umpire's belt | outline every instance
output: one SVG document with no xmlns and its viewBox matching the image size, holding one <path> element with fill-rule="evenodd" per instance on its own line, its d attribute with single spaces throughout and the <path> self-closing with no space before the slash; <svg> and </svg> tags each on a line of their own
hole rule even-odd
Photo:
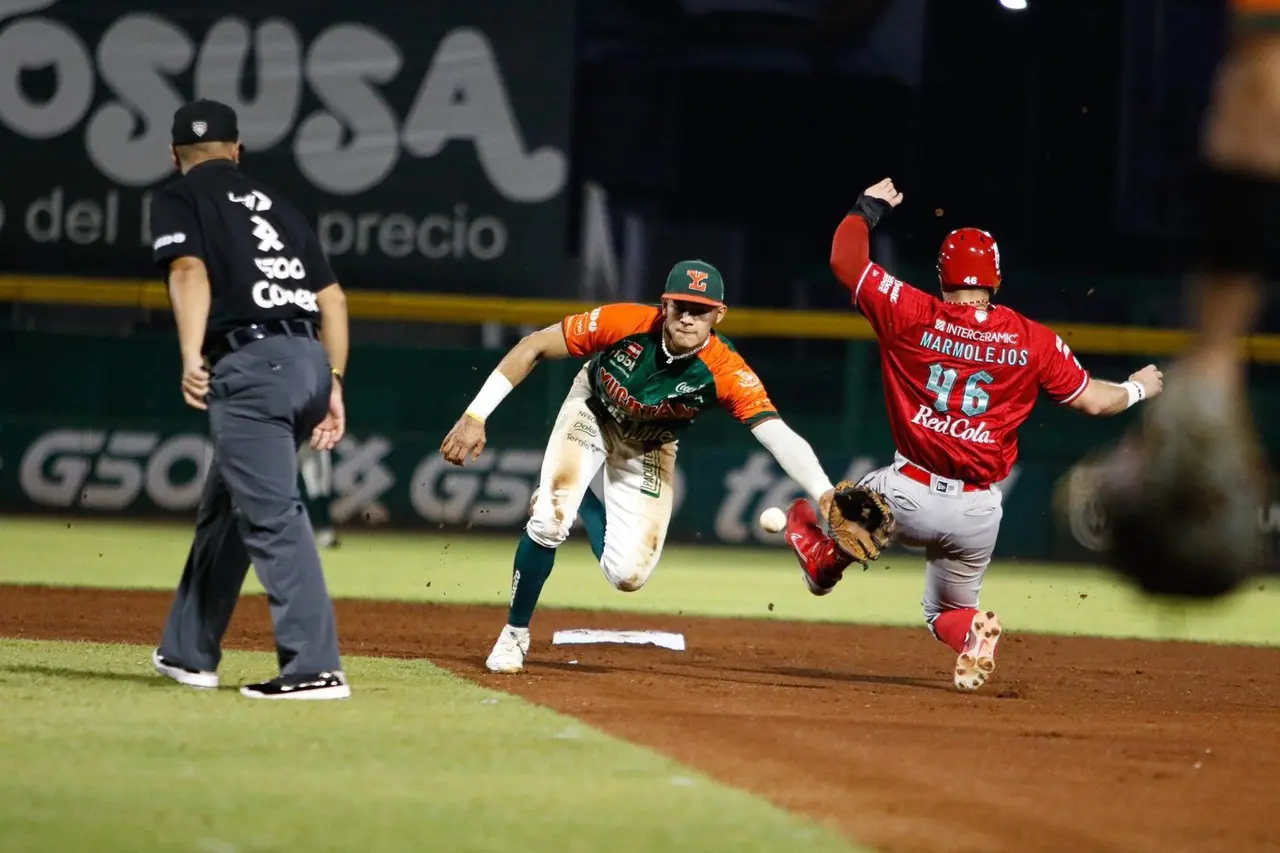
<svg viewBox="0 0 1280 853">
<path fill-rule="evenodd" d="M 275 336 L 301 337 L 313 340 L 318 339 L 315 324 L 308 320 L 292 319 L 288 320 L 269 320 L 234 329 L 210 346 L 207 357 L 211 366 L 227 355 L 253 342 Z"/>
</svg>

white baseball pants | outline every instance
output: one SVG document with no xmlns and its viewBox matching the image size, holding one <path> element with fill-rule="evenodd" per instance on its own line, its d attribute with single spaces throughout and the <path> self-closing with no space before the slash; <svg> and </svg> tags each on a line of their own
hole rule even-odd
<svg viewBox="0 0 1280 853">
<path fill-rule="evenodd" d="M 606 532 L 601 567 L 608 581 L 620 591 L 640 590 L 654 570 L 663 549 L 674 504 L 676 442 L 649 449 L 620 438 L 617 426 L 610 418 L 598 418 L 585 404 L 591 393 L 585 366 L 575 378 L 554 424 L 542 464 L 538 493 L 526 530 L 533 542 L 554 549 L 566 540 L 586 491 L 600 468 L 604 467 L 604 502 L 606 510 Z"/>
</svg>

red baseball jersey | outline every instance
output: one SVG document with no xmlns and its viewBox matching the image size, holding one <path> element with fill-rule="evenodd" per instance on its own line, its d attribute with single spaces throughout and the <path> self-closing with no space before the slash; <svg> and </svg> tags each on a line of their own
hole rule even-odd
<svg viewBox="0 0 1280 853">
<path fill-rule="evenodd" d="M 943 301 L 893 277 L 869 259 L 867 225 L 859 215 L 848 215 L 834 235 L 831 266 L 839 279 L 853 292 L 853 303 L 874 329 L 879 342 L 886 404 L 893 438 L 901 455 L 937 475 L 984 487 L 1007 477 L 1017 457 L 1017 430 L 1032 412 L 1041 388 L 1055 402 L 1067 404 L 1083 393 L 1090 377 L 1060 337 L 1047 328 L 1006 307 L 994 305 L 987 309 Z"/>
</svg>

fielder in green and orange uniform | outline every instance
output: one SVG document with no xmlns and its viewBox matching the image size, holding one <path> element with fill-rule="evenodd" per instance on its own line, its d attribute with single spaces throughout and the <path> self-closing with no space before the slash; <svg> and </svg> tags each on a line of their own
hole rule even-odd
<svg viewBox="0 0 1280 853">
<path fill-rule="evenodd" d="M 726 313 L 721 272 L 700 260 L 678 262 L 669 274 L 660 305 L 612 304 L 573 316 L 524 338 L 507 354 L 441 445 L 445 459 L 459 466 L 479 454 L 485 444 L 484 421 L 500 401 L 542 360 L 572 357 L 589 359 L 571 385 L 551 433 L 530 518 L 516 551 L 509 618 L 486 663 L 493 672 L 520 672 L 529 649 L 529 622 L 543 586 L 552 569 L 556 548 L 566 540 L 574 521 L 581 513 L 606 578 L 620 591 L 635 591 L 645 584 L 659 561 L 671 516 L 678 439 L 701 412 L 718 405 L 751 430 L 790 476 L 825 509 L 834 488 L 808 443 L 783 423 L 763 384 L 727 339 L 713 330 Z M 589 492 L 589 485 L 603 466 L 603 502 Z"/>
</svg>

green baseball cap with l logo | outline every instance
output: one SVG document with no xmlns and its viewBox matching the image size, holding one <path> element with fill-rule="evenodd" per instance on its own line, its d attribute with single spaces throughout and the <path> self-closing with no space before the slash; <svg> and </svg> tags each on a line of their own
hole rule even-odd
<svg viewBox="0 0 1280 853">
<path fill-rule="evenodd" d="M 719 306 L 724 305 L 724 283 L 720 272 L 713 266 L 701 260 L 685 260 L 674 265 L 667 278 L 662 299 L 667 300 L 681 300 Z"/>
</svg>

